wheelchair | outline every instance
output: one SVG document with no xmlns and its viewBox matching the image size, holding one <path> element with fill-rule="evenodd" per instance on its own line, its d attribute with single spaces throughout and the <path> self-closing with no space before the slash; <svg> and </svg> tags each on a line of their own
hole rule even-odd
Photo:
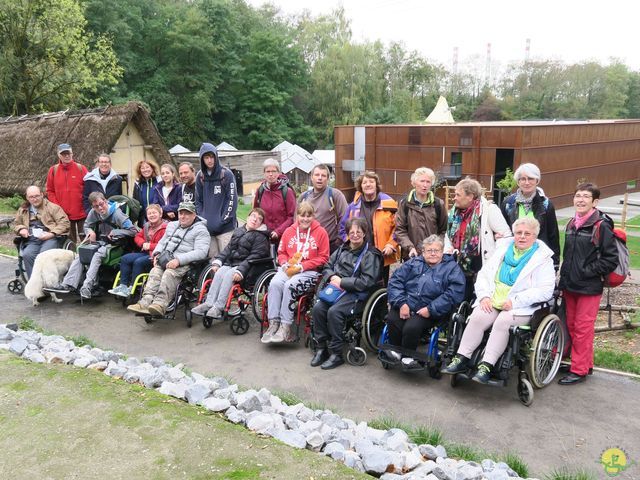
<svg viewBox="0 0 640 480">
<path fill-rule="evenodd" d="M 23 291 L 25 286 L 28 281 L 28 277 L 24 265 L 24 260 L 22 254 L 22 245 L 26 239 L 20 236 L 16 236 L 13 241 L 18 253 L 17 264 L 15 271 L 15 278 L 9 281 L 7 285 L 8 291 L 12 294 L 21 294 Z M 67 238 L 66 236 L 61 236 L 59 239 L 59 248 L 75 251 L 76 247 L 75 243 Z"/>
<path fill-rule="evenodd" d="M 312 344 L 312 320 L 311 311 L 313 307 L 316 293 L 319 285 L 322 280 L 322 276 L 320 275 L 315 279 L 309 279 L 295 287 L 289 287 L 291 291 L 291 301 L 289 305 L 290 310 L 294 312 L 293 321 L 293 326 L 295 326 L 295 335 L 294 342 L 298 342 L 303 338 L 305 348 L 309 348 Z M 269 326 L 267 313 L 268 305 L 268 299 L 265 289 L 265 293 L 258 303 L 260 309 L 261 327 L 260 336 L 262 336 Z M 265 275 L 270 273 L 269 282 L 276 272 L 266 272 Z M 254 298 L 259 291 L 256 287 L 254 294 Z"/>
<path fill-rule="evenodd" d="M 146 313 L 136 313 L 135 316 L 142 316 L 146 323 L 150 324 L 158 320 L 175 320 L 179 307 L 184 306 L 184 318 L 188 328 L 192 328 L 192 317 L 191 304 L 199 299 L 199 280 L 209 264 L 209 259 L 191 263 L 191 267 L 183 277 L 177 287 L 173 299 L 166 308 L 165 316 L 159 317 Z M 149 273 L 140 274 L 136 279 L 136 282 L 141 281 L 138 291 L 138 295 L 141 296 Z"/>
<path fill-rule="evenodd" d="M 251 266 L 247 275 L 241 282 L 233 284 L 226 301 L 222 317 L 223 321 L 230 321 L 230 331 L 236 335 L 243 335 L 248 331 L 250 324 L 245 315 L 246 310 L 250 305 L 256 321 L 261 322 L 261 315 L 269 283 L 276 271 L 274 258 L 269 257 L 249 261 Z M 198 278 L 199 292 L 197 299 L 197 304 L 201 304 L 205 300 L 214 275 L 213 265 L 209 264 L 203 269 Z M 210 328 L 213 324 L 213 318 L 204 315 L 202 321 L 204 328 Z M 255 300 L 257 296 L 260 300 Z"/>
<path fill-rule="evenodd" d="M 565 344 L 565 336 L 563 322 L 557 314 L 558 298 L 540 305 L 538 310 L 534 312 L 528 325 L 511 327 L 507 347 L 496 363 L 488 384 L 494 386 L 507 386 L 510 372 L 514 366 L 518 366 L 518 377 L 517 392 L 519 400 L 528 407 L 532 404 L 534 396 L 534 388 L 542 389 L 552 382 L 560 366 Z M 453 316 L 449 325 L 445 357 L 447 362 L 451 360 L 459 347 L 464 329 L 469 319 L 469 315 L 465 316 Z M 471 379 L 484 354 L 484 349 L 490 333 L 490 329 L 486 331 L 480 346 L 474 352 L 469 362 L 469 368 L 464 372 L 451 375 L 451 386 L 456 387 L 460 379 Z"/>
<path fill-rule="evenodd" d="M 471 309 L 470 305 L 467 301 L 463 301 L 447 318 L 435 326 L 427 336 L 421 339 L 422 343 L 426 345 L 426 351 L 418 350 L 407 350 L 399 346 L 389 344 L 388 325 L 384 325 L 381 333 L 378 339 L 378 358 L 385 370 L 400 365 L 403 354 L 413 358 L 424 365 L 424 368 L 411 370 L 418 371 L 426 370 L 431 378 L 438 379 L 442 377 L 441 370 L 443 363 L 443 359 L 448 350 L 447 345 L 447 328 L 451 321 L 458 321 L 461 319 L 465 319 L 470 315 Z"/>
<path fill-rule="evenodd" d="M 116 301 L 121 301 L 123 306 L 126 307 L 133 304 L 138 302 L 141 298 L 149 273 L 140 273 L 134 280 L 131 286 L 131 291 L 128 297 L 124 298 L 113 295 Z M 112 289 L 117 287 L 120 283 L 121 272 L 118 270 L 111 287 Z"/>
</svg>

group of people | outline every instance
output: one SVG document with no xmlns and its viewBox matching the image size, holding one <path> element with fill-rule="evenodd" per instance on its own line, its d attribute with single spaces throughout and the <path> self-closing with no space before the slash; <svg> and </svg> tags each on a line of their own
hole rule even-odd
<svg viewBox="0 0 640 480">
<path fill-rule="evenodd" d="M 49 170 L 46 200 L 37 187 L 28 187 L 27 200 L 16 216 L 16 233 L 26 240 L 21 248 L 28 274 L 37 253 L 60 245 L 55 241 L 68 235 L 77 241 L 79 228 L 89 240 L 118 234 L 132 236 L 138 250 L 121 257 L 121 283 L 109 292 L 124 297 L 130 294 L 132 280 L 141 272 L 151 270 L 140 301 L 128 308 L 138 313 L 164 315 L 177 284 L 194 262 L 211 258 L 215 275 L 205 301 L 193 309 L 193 313 L 219 319 L 232 285 L 248 277 L 252 260 L 268 257 L 275 249 L 278 269 L 268 288 L 268 327 L 261 339 L 262 343 L 293 342 L 291 296 L 300 285 L 317 284 L 318 299 L 312 309 L 314 339 L 317 347 L 310 364 L 328 370 L 343 364 L 344 330 L 347 317 L 360 313 L 368 296 L 376 288 L 387 285 L 390 310 L 387 319 L 390 343 L 402 348 L 402 364 L 408 369 L 420 367 L 420 362 L 411 356 L 422 336 L 445 318 L 459 302 L 474 299 L 473 310 L 456 356 L 442 371 L 450 375 L 464 370 L 487 329 L 492 330 L 474 380 L 486 383 L 507 342 L 510 326 L 527 324 L 536 305 L 553 297 L 560 260 L 559 232 L 554 207 L 540 187 L 541 173 L 535 164 L 522 164 L 514 173 L 519 188 L 498 206 L 485 198 L 480 182 L 466 177 L 456 185 L 453 207 L 447 211 L 444 201 L 434 195 L 435 173 L 421 166 L 411 176 L 412 190 L 398 202 L 384 192 L 378 174 L 367 170 L 356 179 L 354 200 L 349 204 L 341 191 L 329 186 L 330 170 L 319 164 L 311 171 L 311 188 L 298 197 L 275 159 L 267 159 L 263 164 L 264 180 L 255 193 L 253 208 L 245 224 L 237 227 L 236 210 L 238 202 L 234 174 L 221 164 L 215 146 L 204 142 L 200 149 L 200 170 L 196 173 L 191 163 L 157 166 L 149 160 L 138 163 L 134 195 L 142 206 L 139 231 L 107 198 L 121 192 L 122 181 L 112 169 L 109 155 L 100 155 L 92 172 L 73 160 L 71 147 L 65 143 L 58 147 L 59 162 Z M 600 192 L 594 184 L 579 184 L 574 195 L 575 216 L 568 223 L 559 286 L 566 305 L 568 330 L 572 341 L 571 366 L 559 382 L 565 386 L 583 381 L 593 365 L 594 325 L 605 276 L 617 266 L 611 220 L 596 209 Z M 66 292 L 79 288 L 83 297 L 90 297 L 103 251 L 98 250 L 82 281 L 82 265 L 73 265 L 57 291 Z M 391 266 L 401 259 L 402 263 L 391 273 Z"/>
</svg>

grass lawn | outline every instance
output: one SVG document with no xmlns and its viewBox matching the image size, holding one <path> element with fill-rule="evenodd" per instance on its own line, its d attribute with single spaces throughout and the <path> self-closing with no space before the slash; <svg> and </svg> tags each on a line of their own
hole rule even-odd
<svg viewBox="0 0 640 480">
<path fill-rule="evenodd" d="M 636 236 L 628 235 L 627 238 L 627 246 L 629 250 L 630 256 L 630 265 L 631 269 L 640 269 L 640 237 Z M 560 249 L 562 253 L 564 249 L 565 237 L 564 227 L 560 226 Z"/>
<path fill-rule="evenodd" d="M 370 478 L 326 457 L 304 450 L 293 449 L 271 438 L 262 437 L 224 420 L 221 416 L 142 387 L 111 378 L 99 372 L 67 366 L 30 363 L 7 353 L 0 353 L 0 446 L 3 460 L 0 464 L 1 478 L 99 478 L 122 479 L 306 479 L 313 478 L 344 479 L 361 479 Z"/>
<path fill-rule="evenodd" d="M 633 227 L 640 228 L 640 216 L 636 216 L 629 219 L 627 219 L 626 225 L 629 226 Z"/>
</svg>

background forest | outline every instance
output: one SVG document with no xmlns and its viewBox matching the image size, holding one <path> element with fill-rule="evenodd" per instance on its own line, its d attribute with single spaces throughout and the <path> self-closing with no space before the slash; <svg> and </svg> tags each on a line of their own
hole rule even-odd
<svg viewBox="0 0 640 480">
<path fill-rule="evenodd" d="M 0 116 L 84 108 L 139 99 L 148 105 L 167 145 L 181 144 L 194 150 L 202 140 L 226 141 L 242 149 L 269 149 L 286 139 L 311 150 L 332 146 L 334 124 L 414 123 L 422 121 L 434 107 L 439 95 L 445 95 L 457 121 L 480 120 L 640 118 L 640 74 L 613 58 L 606 66 L 594 61 L 568 65 L 554 60 L 525 61 L 504 66 L 497 77 L 485 78 L 484 58 L 468 58 L 455 73 L 398 43 L 356 42 L 352 39 L 349 20 L 341 9 L 320 17 L 308 13 L 286 17 L 274 7 L 253 8 L 242 0 L 0 0 Z"/>
</svg>

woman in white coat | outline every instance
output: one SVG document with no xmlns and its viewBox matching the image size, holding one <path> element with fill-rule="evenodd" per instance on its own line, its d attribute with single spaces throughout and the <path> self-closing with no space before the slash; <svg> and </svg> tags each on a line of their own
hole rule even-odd
<svg viewBox="0 0 640 480">
<path fill-rule="evenodd" d="M 491 371 L 508 344 L 510 326 L 528 324 L 537 304 L 551 300 L 555 286 L 555 273 L 553 261 L 553 251 L 543 242 L 537 239 L 540 229 L 540 223 L 533 217 L 524 217 L 515 221 L 513 225 L 514 240 L 499 246 L 492 257 L 481 269 L 475 285 L 476 297 L 474 308 L 464 332 L 456 355 L 451 362 L 442 372 L 448 374 L 456 374 L 467 370 L 469 359 L 482 341 L 485 331 L 491 327 L 491 332 L 485 348 L 484 356 L 473 379 L 480 383 L 487 383 L 490 377 Z"/>
<path fill-rule="evenodd" d="M 445 253 L 457 253 L 458 262 L 465 274 L 466 280 L 465 299 L 470 301 L 473 296 L 473 289 L 477 274 L 483 265 L 485 265 L 501 242 L 506 238 L 511 237 L 511 231 L 498 206 L 483 197 L 483 188 L 478 181 L 470 178 L 466 178 L 457 183 L 455 188 L 454 207 L 449 210 L 447 231 L 445 237 Z"/>
</svg>

